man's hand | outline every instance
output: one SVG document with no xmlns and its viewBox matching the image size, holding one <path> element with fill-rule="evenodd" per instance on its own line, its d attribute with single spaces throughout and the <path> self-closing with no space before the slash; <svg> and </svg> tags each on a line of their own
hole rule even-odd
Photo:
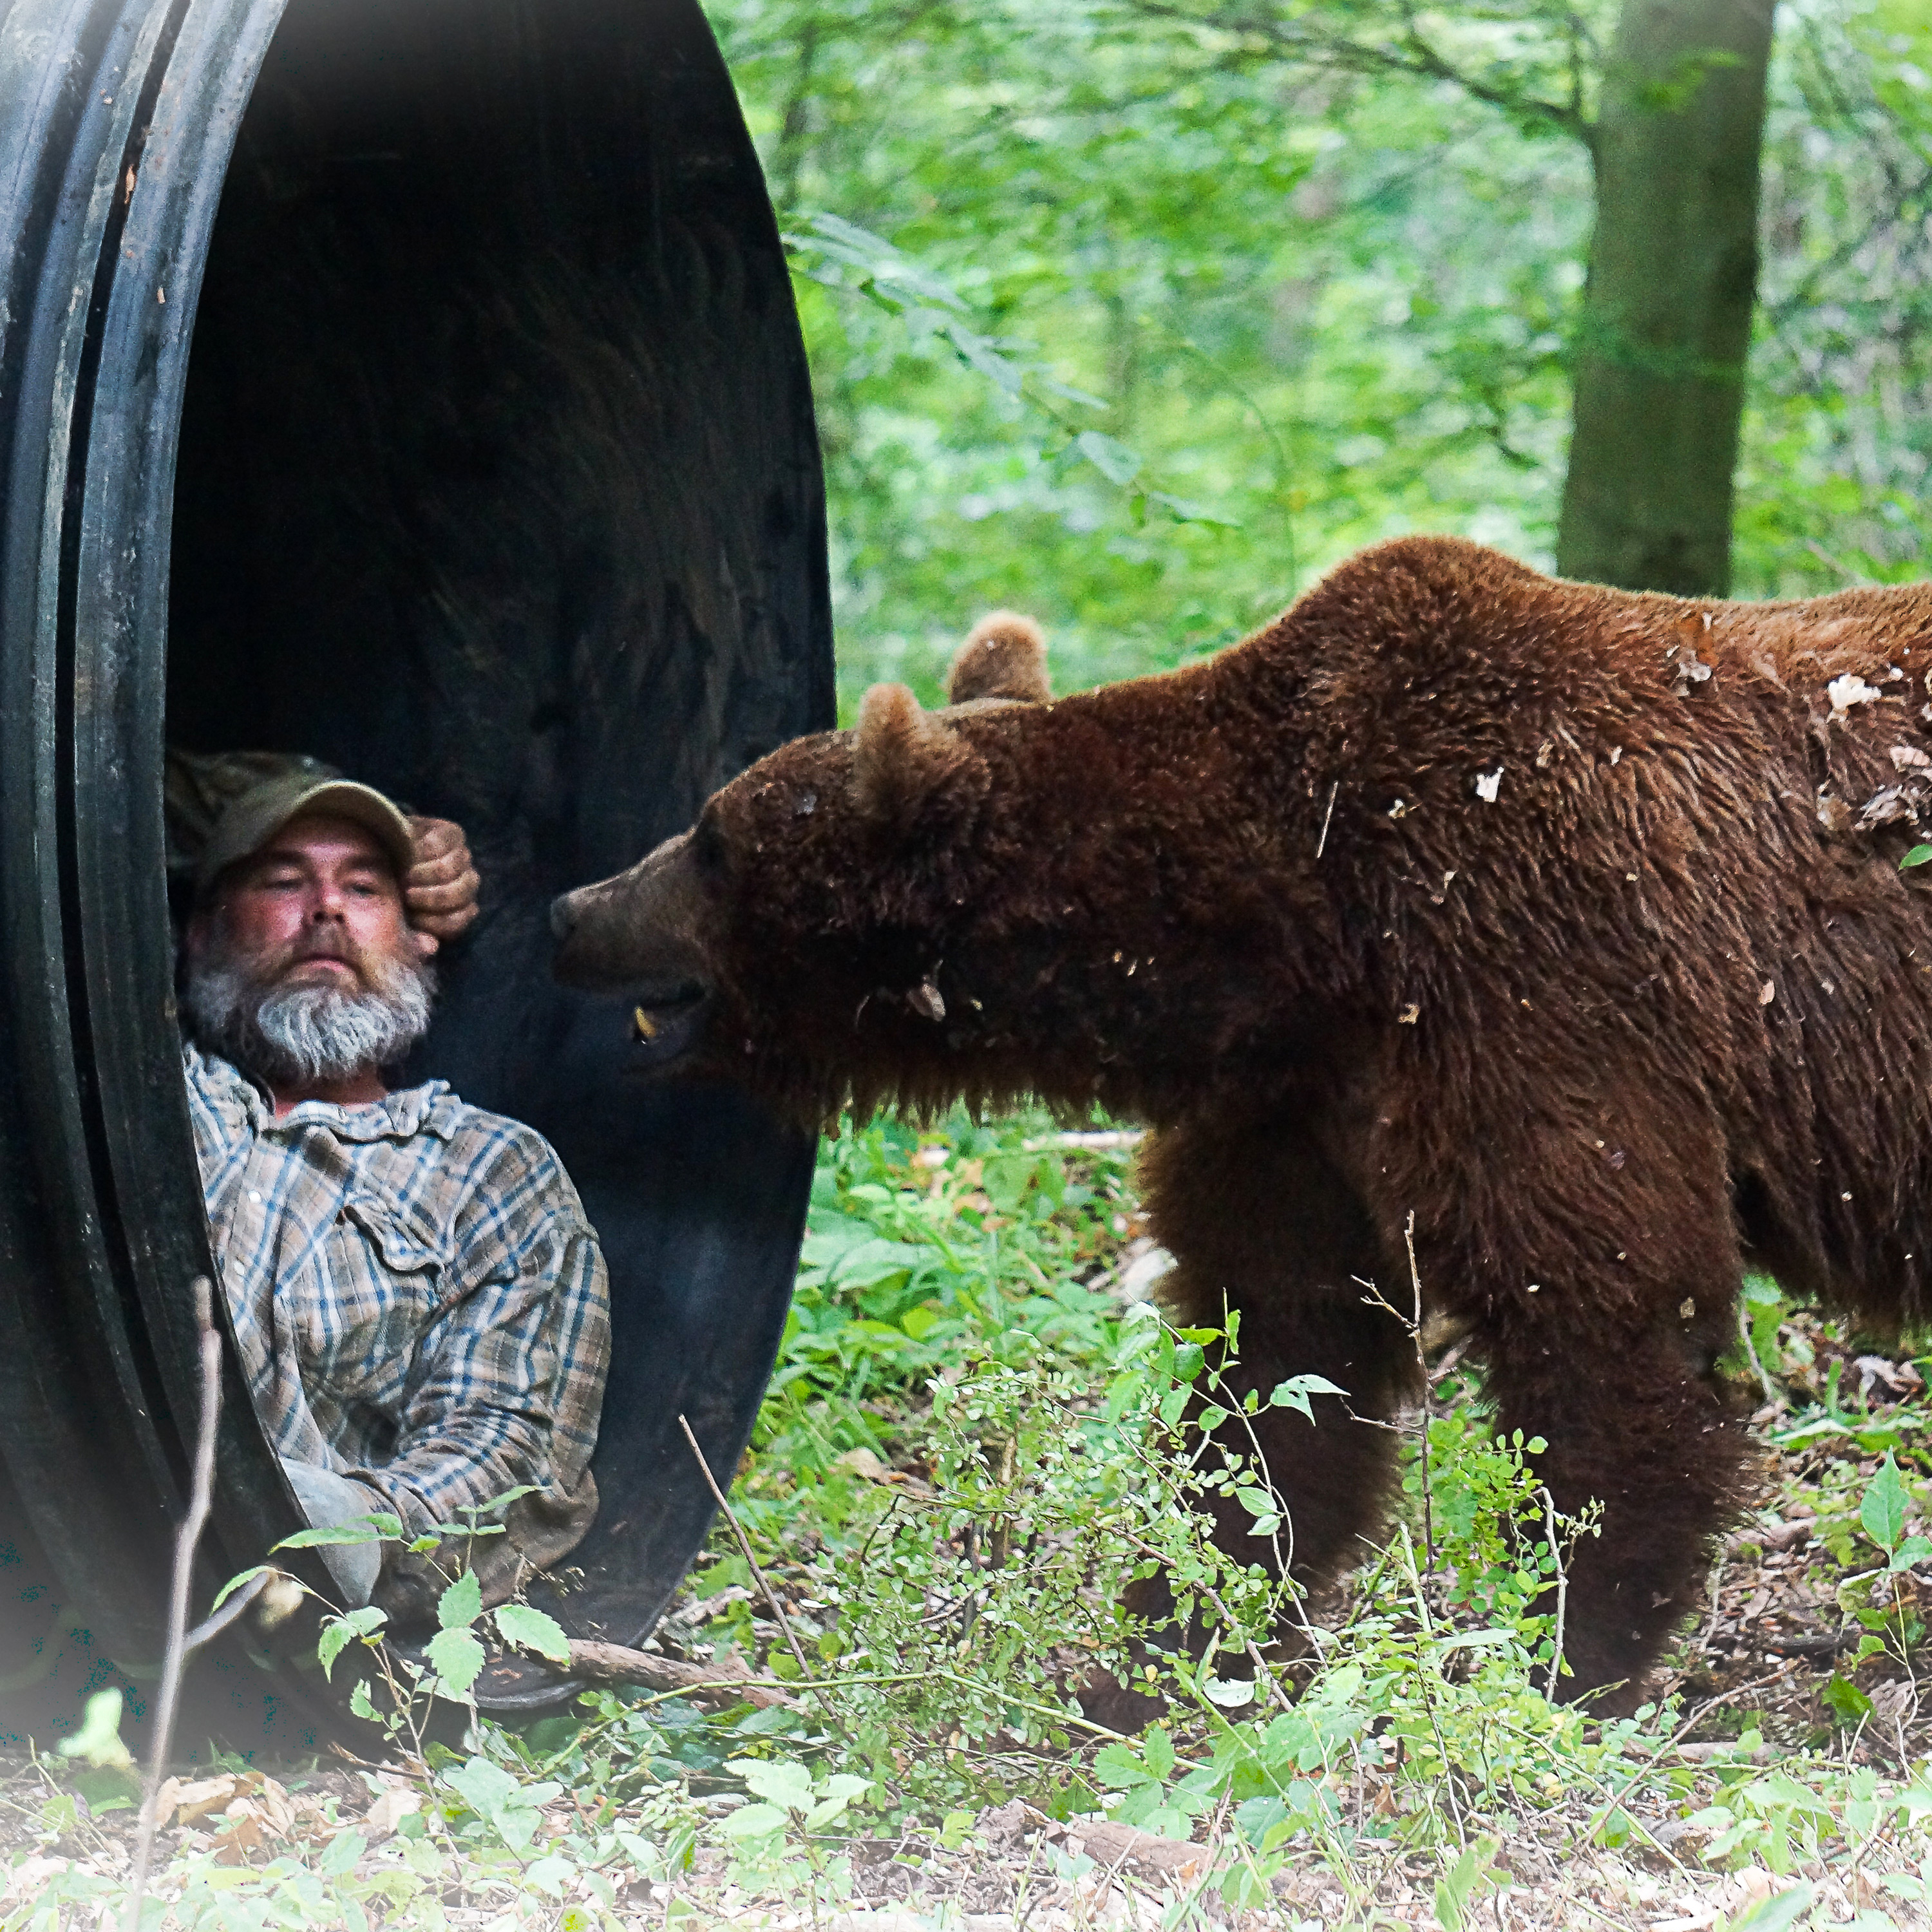
<svg viewBox="0 0 1932 1932">
<path fill-rule="evenodd" d="M 478 916 L 479 882 L 461 826 L 452 821 L 412 815 L 408 820 L 414 844 L 414 861 L 403 884 L 405 910 L 418 949 L 427 956 L 434 952 L 442 941 L 454 940 L 467 929 Z"/>
</svg>

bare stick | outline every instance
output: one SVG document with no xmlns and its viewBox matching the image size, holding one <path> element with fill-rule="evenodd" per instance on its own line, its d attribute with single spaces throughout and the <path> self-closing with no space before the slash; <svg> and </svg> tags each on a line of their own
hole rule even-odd
<svg viewBox="0 0 1932 1932">
<path fill-rule="evenodd" d="M 1738 1326 L 1740 1339 L 1747 1357 L 1758 1378 L 1767 1402 L 1775 1404 L 1782 1400 L 1782 1394 L 1768 1373 L 1757 1352 L 1750 1328 L 1747 1304 L 1741 1296 L 1737 1306 Z"/>
<path fill-rule="evenodd" d="M 761 1708 L 776 1706 L 796 1708 L 795 1700 L 776 1681 L 751 1677 L 725 1667 L 694 1664 L 613 1644 L 573 1638 L 571 1643 L 570 1675 L 590 1682 L 619 1685 L 638 1684 L 650 1690 L 690 1696 L 729 1694 Z"/>
<path fill-rule="evenodd" d="M 1322 856 L 1339 789 L 1339 778 L 1331 785 L 1330 794 L 1318 842 L 1315 857 L 1318 860 Z"/>
<path fill-rule="evenodd" d="M 160 1789 L 166 1776 L 185 1659 L 189 1600 L 195 1551 L 210 1513 L 220 1391 L 220 1339 L 212 1318 L 212 1284 L 201 1275 L 191 1283 L 198 1337 L 201 1386 L 200 1423 L 188 1511 L 177 1532 L 164 1668 L 158 1699 L 152 1754 L 140 1818 L 135 1856 L 124 1924 L 125 1932 L 138 1932 L 158 1826 L 158 1808 Z"/>
<path fill-rule="evenodd" d="M 1552 1496 L 1546 1484 L 1541 1490 L 1551 1555 L 1556 1568 L 1556 1602 L 1552 1646 L 1546 1696 L 1552 1702 L 1556 1698 L 1562 1658 L 1567 1602 L 1567 1574 L 1560 1548 L 1557 1518 Z"/>
<path fill-rule="evenodd" d="M 804 1678 L 810 1681 L 814 1673 L 790 1624 L 785 1611 L 755 1559 L 744 1531 L 717 1481 L 686 1416 L 680 1412 L 677 1420 L 710 1490 L 733 1532 L 750 1571 L 770 1606 Z"/>
<path fill-rule="evenodd" d="M 1413 1316 L 1408 1327 L 1421 1378 L 1423 1411 L 1420 1430 L 1419 1466 L 1424 1520 L 1425 1549 L 1429 1571 L 1432 1576 L 1436 1563 L 1432 1529 L 1432 1498 L 1429 1435 L 1430 1384 L 1422 1339 L 1422 1296 L 1414 1240 L 1415 1215 L 1412 1208 L 1408 1214 L 1405 1228 L 1405 1238 L 1412 1284 Z"/>
</svg>

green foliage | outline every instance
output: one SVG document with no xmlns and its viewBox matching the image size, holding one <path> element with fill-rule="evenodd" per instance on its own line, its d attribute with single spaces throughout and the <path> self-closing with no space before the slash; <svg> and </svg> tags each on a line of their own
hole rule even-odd
<svg viewBox="0 0 1932 1932">
<path fill-rule="evenodd" d="M 1547 566 L 1568 452 L 1570 364 L 1593 214 L 1586 147 L 1613 8 L 1521 0 L 1423 14 L 1386 0 L 1232 10 L 1211 0 L 886 10 L 825 8 L 821 0 L 723 0 L 714 14 L 792 243 L 830 480 L 843 700 L 878 676 L 904 678 L 928 699 L 965 624 L 994 603 L 1034 609 L 1052 628 L 1060 688 L 1174 664 L 1239 637 L 1342 554 L 1413 528 L 1460 530 Z M 1767 123 L 1760 316 L 1750 363 L 1733 572 L 1741 595 L 1793 595 L 1916 574 L 1927 547 L 1922 480 L 1932 452 L 1932 275 L 1922 217 L 1932 175 L 1932 64 L 1918 10 L 1891 0 L 1826 0 L 1780 20 Z"/>
</svg>

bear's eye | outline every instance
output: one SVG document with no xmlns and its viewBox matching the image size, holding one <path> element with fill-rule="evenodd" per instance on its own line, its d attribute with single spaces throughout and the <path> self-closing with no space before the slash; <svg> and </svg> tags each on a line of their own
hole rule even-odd
<svg viewBox="0 0 1932 1932">
<path fill-rule="evenodd" d="M 726 842 L 713 813 L 708 809 L 701 814 L 693 831 L 692 848 L 693 860 L 701 876 L 708 880 L 722 877 L 728 868 Z"/>
</svg>

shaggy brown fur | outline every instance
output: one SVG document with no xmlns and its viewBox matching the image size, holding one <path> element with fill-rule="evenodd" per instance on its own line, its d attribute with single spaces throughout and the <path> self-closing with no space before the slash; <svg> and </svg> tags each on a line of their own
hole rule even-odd
<svg viewBox="0 0 1932 1932">
<path fill-rule="evenodd" d="M 559 902 L 560 972 L 681 1015 L 676 1046 L 806 1114 L 1044 1098 L 1148 1120 L 1144 1178 L 1154 1228 L 1177 1258 L 1168 1299 L 1184 1318 L 1241 1310 L 1242 1377 L 1258 1390 L 1312 1370 L 1345 1387 L 1358 1416 L 1386 1418 L 1403 1396 L 1413 1358 L 1400 1324 L 1364 1305 L 1358 1277 L 1406 1294 L 1403 1226 L 1412 1213 L 1426 1312 L 1467 1328 L 1502 1425 L 1547 1438 L 1538 1468 L 1564 1510 L 1603 1500 L 1603 1529 L 1574 1559 L 1568 1652 L 1580 1688 L 1638 1678 L 1695 1591 L 1705 1544 L 1734 1495 L 1742 1437 L 1709 1380 L 1747 1262 L 1874 1323 L 1922 1313 L 1932 1232 L 1932 916 L 1901 856 L 1932 804 L 1932 586 L 1851 590 L 1804 604 L 1703 604 L 1555 581 L 1463 542 L 1405 538 L 1357 556 L 1250 640 L 1198 666 L 1059 700 L 917 716 L 905 693 L 872 693 L 860 729 L 790 744 L 719 792 L 695 829 L 619 878 Z M 1390 1439 L 1327 1399 L 1306 1420 L 1264 1408 L 1262 1443 L 1292 1509 L 1297 1570 L 1328 1574 L 1374 1525 Z"/>
</svg>

